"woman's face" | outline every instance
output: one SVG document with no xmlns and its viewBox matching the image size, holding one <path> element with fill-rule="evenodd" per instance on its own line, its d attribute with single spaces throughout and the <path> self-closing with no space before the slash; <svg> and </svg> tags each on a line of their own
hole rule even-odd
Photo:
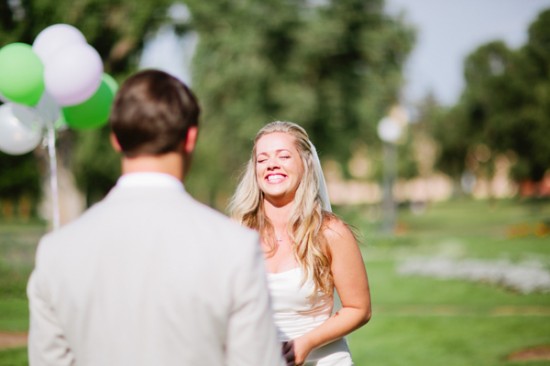
<svg viewBox="0 0 550 366">
<path fill-rule="evenodd" d="M 268 200 L 273 203 L 279 205 L 283 205 L 288 203 L 293 200 L 297 189 L 302 179 L 304 172 L 304 167 L 299 153 L 296 147 L 295 139 L 292 135 L 281 132 L 274 132 L 262 136 L 256 143 L 256 178 L 260 189 Z"/>
</svg>

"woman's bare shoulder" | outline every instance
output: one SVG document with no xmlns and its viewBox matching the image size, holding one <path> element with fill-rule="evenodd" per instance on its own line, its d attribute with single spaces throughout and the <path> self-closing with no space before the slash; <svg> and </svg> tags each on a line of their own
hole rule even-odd
<svg viewBox="0 0 550 366">
<path fill-rule="evenodd" d="M 334 214 L 330 214 L 325 216 L 323 224 L 323 234 L 329 243 L 332 243 L 344 240 L 345 241 L 351 240 L 355 242 L 355 236 L 348 224 Z"/>
</svg>

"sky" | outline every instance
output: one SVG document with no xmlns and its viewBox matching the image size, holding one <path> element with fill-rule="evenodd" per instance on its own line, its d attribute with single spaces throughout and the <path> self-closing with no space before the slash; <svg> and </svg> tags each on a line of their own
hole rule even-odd
<svg viewBox="0 0 550 366">
<path fill-rule="evenodd" d="M 414 104 L 430 92 L 434 94 L 439 102 L 445 105 L 452 105 L 457 101 L 464 86 L 463 73 L 463 62 L 466 56 L 483 44 L 496 40 L 502 40 L 512 49 L 520 48 L 526 42 L 528 27 L 542 10 L 550 8 L 550 0 L 385 0 L 387 13 L 397 16 L 402 15 L 405 21 L 417 29 L 417 40 L 404 69 L 406 83 L 403 93 L 403 104 Z M 189 69 L 193 50 L 198 40 L 193 36 L 180 39 L 168 28 L 162 28 L 154 39 L 148 43 L 141 60 L 140 67 L 156 67 L 166 70 L 186 82 L 191 83 Z M 181 5 L 175 9 L 176 17 L 184 18 L 189 16 L 185 6 Z"/>
<path fill-rule="evenodd" d="M 496 40 L 503 40 L 511 50 L 523 46 L 527 40 L 529 26 L 541 11 L 550 7 L 550 0 L 386 0 L 386 11 L 392 15 L 401 14 L 405 20 L 417 29 L 417 39 L 416 44 L 408 59 L 405 69 L 406 84 L 403 95 L 404 103 L 415 103 L 431 91 L 443 105 L 451 105 L 457 102 L 464 86 L 463 71 L 463 62 L 466 56 L 483 44 Z"/>
</svg>

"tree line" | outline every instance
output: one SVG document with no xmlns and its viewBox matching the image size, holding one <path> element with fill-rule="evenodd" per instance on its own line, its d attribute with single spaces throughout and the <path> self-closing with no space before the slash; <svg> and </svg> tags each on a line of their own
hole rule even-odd
<svg viewBox="0 0 550 366">
<path fill-rule="evenodd" d="M 517 49 L 510 49 L 503 41 L 495 40 L 481 45 L 466 57 L 464 64 L 464 77 L 466 85 L 457 104 L 449 108 L 440 107 L 433 98 L 427 98 L 422 107 L 422 119 L 430 133 L 438 143 L 439 151 L 436 167 L 457 180 L 466 172 L 489 178 L 494 174 L 496 161 L 499 156 L 505 156 L 513 163 L 510 173 L 512 179 L 517 182 L 529 181 L 540 184 L 550 168 L 550 10 L 542 11 L 528 28 L 528 38 L 525 44 Z"/>
<path fill-rule="evenodd" d="M 203 111 L 199 141 L 187 189 L 205 203 L 222 209 L 234 188 L 239 173 L 249 155 L 255 133 L 264 124 L 273 120 L 290 120 L 305 126 L 316 145 L 322 160 L 336 162 L 345 178 L 350 176 L 349 161 L 357 154 L 367 150 L 375 165 L 380 165 L 379 142 L 376 132 L 377 124 L 399 100 L 403 79 L 403 66 L 415 43 L 415 29 L 402 18 L 384 14 L 384 0 L 347 0 L 329 1 L 295 0 L 185 1 L 190 17 L 183 20 L 171 18 L 169 10 L 174 1 L 160 0 L 153 3 L 145 0 L 87 0 L 76 3 L 68 1 L 31 0 L 18 2 L 0 0 L 0 46 L 16 41 L 30 43 L 42 29 L 57 22 L 77 26 L 103 58 L 106 71 L 120 81 L 136 70 L 145 44 L 161 26 L 170 25 L 180 36 L 193 31 L 200 39 L 193 59 L 192 87 L 197 94 Z M 528 44 L 518 50 L 510 50 L 501 42 L 495 41 L 474 51 L 465 62 L 466 89 L 456 106 L 445 109 L 429 98 L 420 106 L 419 122 L 415 125 L 438 144 L 437 167 L 451 176 L 458 177 L 465 171 L 468 154 L 482 143 L 494 154 L 502 152 L 518 157 L 514 172 L 515 179 L 540 179 L 549 165 L 548 122 L 550 85 L 548 39 L 549 13 L 544 11 L 530 27 Z M 119 172 L 118 158 L 109 145 L 107 127 L 88 131 L 59 130 L 59 160 L 74 173 L 78 185 L 90 204 L 101 198 L 113 185 Z M 40 181 L 45 175 L 45 154 L 39 149 L 33 153 L 17 157 L 0 154 L 0 199 L 28 196 L 38 199 L 41 191 Z M 420 174 L 418 159 L 403 159 L 401 174 L 408 177 Z M 408 143 L 400 147 L 410 158 L 412 133 Z M 363 179 L 376 179 L 375 174 Z"/>
</svg>

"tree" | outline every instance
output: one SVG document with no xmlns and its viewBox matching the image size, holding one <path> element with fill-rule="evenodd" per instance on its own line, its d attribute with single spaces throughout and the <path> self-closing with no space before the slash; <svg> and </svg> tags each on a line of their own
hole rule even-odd
<svg viewBox="0 0 550 366">
<path fill-rule="evenodd" d="M 180 33 L 195 31 L 199 36 L 198 48 L 194 59 L 193 88 L 197 93 L 203 109 L 201 132 L 192 175 L 186 185 L 199 199 L 218 207 L 225 205 L 227 196 L 232 192 L 239 172 L 250 151 L 253 136 L 264 123 L 277 119 L 292 120 L 304 126 L 317 146 L 322 159 L 332 159 L 340 162 L 345 172 L 347 161 L 360 143 L 377 143 L 375 125 L 397 99 L 402 80 L 401 68 L 413 44 L 413 31 L 400 20 L 388 17 L 383 11 L 383 0 L 338 0 L 321 2 L 308 0 L 214 1 L 187 0 L 192 17 L 189 21 L 176 27 Z M 30 43 L 43 28 L 53 23 L 66 23 L 76 25 L 103 57 L 106 71 L 120 80 L 135 70 L 140 52 L 146 39 L 160 24 L 171 22 L 166 11 L 172 1 L 120 0 L 84 0 L 79 2 L 38 0 L 19 1 L 0 0 L 0 44 L 18 41 Z M 78 182 L 92 202 L 106 192 L 114 182 L 114 159 L 109 148 L 104 148 L 107 129 L 84 133 L 72 131 L 65 133 L 77 152 L 72 155 Z"/>
<path fill-rule="evenodd" d="M 169 21 L 167 9 L 172 4 L 172 0 L 159 0 L 152 2 L 145 0 L 85 0 L 76 2 L 67 0 L 50 1 L 46 0 L 30 0 L 22 1 L 0 0 L 0 47 L 13 42 L 23 42 L 30 45 L 41 31 L 52 24 L 63 23 L 74 25 L 84 34 L 87 40 L 100 54 L 104 62 L 105 71 L 120 80 L 135 70 L 145 42 L 160 25 Z M 79 186 L 87 196 L 89 204 L 102 197 L 115 182 L 118 169 L 118 159 L 113 151 L 108 146 L 108 128 L 82 132 L 69 130 L 60 132 L 58 138 L 60 162 L 74 169 Z M 38 185 L 40 177 L 36 168 L 30 177 L 27 167 L 37 163 L 30 161 L 37 157 L 32 154 L 28 154 L 21 158 L 2 156 L 2 161 L 9 165 L 18 162 L 11 170 L 1 170 L 15 176 L 27 177 L 26 179 L 14 178 L 20 184 L 29 183 L 29 189 Z M 42 151 L 36 151 L 35 155 L 43 155 Z"/>
<path fill-rule="evenodd" d="M 0 153 L 0 170 L 3 174 L 0 174 L 0 201 L 4 201 L 4 205 L 14 206 L 19 204 L 23 199 L 27 199 L 31 202 L 35 202 L 41 197 L 40 176 L 39 165 L 36 159 L 33 158 L 32 154 L 27 154 L 19 156 L 10 156 Z M 36 207 L 30 207 L 31 211 Z"/>
<path fill-rule="evenodd" d="M 509 107 L 509 86 L 507 80 L 512 67 L 514 55 L 502 41 L 494 41 L 481 46 L 466 58 L 464 66 L 464 74 L 467 86 L 461 97 L 459 104 L 453 110 L 451 119 L 462 133 L 455 140 L 455 146 L 460 148 L 454 151 L 456 157 L 462 157 L 463 163 L 463 169 L 461 175 L 466 171 L 490 179 L 494 174 L 494 165 L 497 154 L 506 152 L 507 148 L 498 142 L 505 136 L 504 127 L 510 119 L 510 115 L 506 111 Z M 448 147 L 443 151 L 449 151 Z"/>
<path fill-rule="evenodd" d="M 204 109 L 203 127 L 199 141 L 196 166 L 201 166 L 191 177 L 189 186 L 199 196 L 213 205 L 221 206 L 233 189 L 238 172 L 250 153 L 252 139 L 261 126 L 270 121 L 279 119 L 297 122 L 307 129 L 322 158 L 338 161 L 345 172 L 352 153 L 362 143 L 376 143 L 376 124 L 397 99 L 402 80 L 401 68 L 412 46 L 414 33 L 400 21 L 387 17 L 383 12 L 383 2 L 379 0 L 345 0 L 324 2 L 267 0 L 261 2 L 244 0 L 237 2 L 189 2 L 200 41 L 195 59 L 194 84 Z"/>
<path fill-rule="evenodd" d="M 454 188 L 454 194 L 457 195 L 463 194 L 459 183 L 464 173 L 468 170 L 466 164 L 466 159 L 468 152 L 472 146 L 470 139 L 471 132 L 465 122 L 464 109 L 459 105 L 446 110 L 439 106 L 439 111 L 431 122 L 431 127 L 434 138 L 438 144 L 438 154 L 435 168 L 451 177 L 455 183 Z"/>
<path fill-rule="evenodd" d="M 518 180 L 529 179 L 535 181 L 540 181 L 550 166 L 550 145 L 547 141 L 550 131 L 550 101 L 550 53 L 548 49 L 550 42 L 548 31 L 550 27 L 550 9 L 541 13 L 538 18 L 529 28 L 529 38 L 527 44 L 518 50 L 509 50 L 503 42 L 495 41 L 481 46 L 467 57 L 464 67 L 466 86 L 459 103 L 448 117 L 460 130 L 462 140 L 460 149 L 453 152 L 457 158 L 465 160 L 470 156 L 475 156 L 481 146 L 489 152 L 489 159 L 483 163 L 487 176 L 492 174 L 492 158 L 497 154 L 506 154 L 512 152 L 518 159 L 513 171 L 514 177 Z M 443 147 L 444 152 L 453 151 L 453 144 Z"/>
<path fill-rule="evenodd" d="M 545 172 L 550 168 L 550 145 L 547 140 L 550 135 L 550 36 L 549 32 L 550 26 L 550 9 L 540 13 L 538 17 L 529 28 L 529 36 L 527 44 L 518 51 L 514 72 L 510 74 L 509 82 L 514 96 L 518 96 L 516 105 L 510 105 L 508 112 L 517 118 L 507 126 L 510 138 L 506 142 L 509 148 L 517 154 L 518 160 L 517 168 L 514 172 L 517 179 L 530 179 L 536 182 L 540 182 L 544 176 Z"/>
</svg>

